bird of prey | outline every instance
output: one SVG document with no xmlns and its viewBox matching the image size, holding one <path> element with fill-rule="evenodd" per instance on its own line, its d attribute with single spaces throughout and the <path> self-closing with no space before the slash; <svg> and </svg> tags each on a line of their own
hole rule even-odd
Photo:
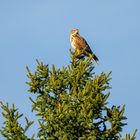
<svg viewBox="0 0 140 140">
<path fill-rule="evenodd" d="M 99 60 L 97 56 L 93 53 L 85 39 L 81 36 L 79 34 L 79 30 L 77 29 L 73 29 L 71 30 L 70 39 L 71 45 L 76 51 L 80 53 L 81 52 L 83 52 L 83 54 L 88 56 L 92 55 L 93 56 L 93 60 L 97 63 Z"/>
</svg>

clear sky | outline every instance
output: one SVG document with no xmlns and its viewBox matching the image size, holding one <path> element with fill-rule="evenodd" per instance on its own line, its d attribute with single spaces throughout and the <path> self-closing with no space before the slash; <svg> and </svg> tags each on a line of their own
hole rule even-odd
<svg viewBox="0 0 140 140">
<path fill-rule="evenodd" d="M 34 119 L 34 117 L 31 113 L 31 104 L 28 98 L 30 94 L 27 92 L 28 86 L 24 83 L 28 80 L 26 76 L 27 72 L 24 66 L 28 65 L 33 72 L 36 66 L 35 58 L 38 59 L 46 64 L 54 64 L 58 67 L 69 64 L 70 58 L 69 50 L 70 46 L 69 38 L 70 30 L 74 27 L 79 29 L 82 36 L 84 36 L 89 44 L 100 60 L 100 64 L 95 69 L 96 73 L 112 71 L 112 79 L 110 83 L 112 87 L 111 94 L 109 99 L 110 105 L 126 105 L 126 109 L 125 114 L 129 120 L 125 121 L 129 124 L 123 128 L 123 133 L 132 133 L 136 127 L 140 129 L 140 93 L 139 89 L 140 85 L 140 1 L 138 0 L 88 0 L 84 1 L 80 0 L 72 0 L 68 1 L 64 0 L 26 0 L 22 1 L 16 0 L 0 0 L 0 99 L 4 102 L 15 103 L 15 106 L 19 108 L 20 112 L 23 113 L 30 119 Z M 36 131 L 36 123 L 30 131 L 31 133 Z M 140 139 L 140 134 L 139 130 L 137 134 L 137 139 Z M 0 115 L 0 125 L 3 120 Z"/>
</svg>

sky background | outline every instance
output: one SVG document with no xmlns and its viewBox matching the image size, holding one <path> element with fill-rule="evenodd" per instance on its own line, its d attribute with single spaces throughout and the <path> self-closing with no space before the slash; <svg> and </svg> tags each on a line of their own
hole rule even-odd
<svg viewBox="0 0 140 140">
<path fill-rule="evenodd" d="M 99 66 L 96 66 L 95 71 L 97 73 L 112 71 L 112 79 L 110 82 L 112 89 L 110 90 L 111 94 L 109 98 L 110 106 L 115 105 L 126 105 L 125 115 L 128 117 L 127 121 L 128 125 L 124 127 L 122 134 L 128 133 L 132 134 L 136 127 L 139 129 L 137 133 L 137 140 L 140 139 L 140 96 L 139 90 L 140 84 L 140 0 L 134 0 L 89 0 L 84 1 L 80 0 L 72 0 L 68 1 L 64 0 L 29 0 L 20 1 L 18 0 L 0 0 L 0 100 L 4 102 L 4 103 L 9 102 L 10 106 L 13 102 L 22 114 L 28 117 L 30 120 L 35 119 L 34 115 L 30 113 L 31 111 L 31 104 L 28 98 L 31 94 L 27 92 L 29 86 L 24 83 L 28 81 L 26 67 L 27 64 L 32 71 L 35 71 L 36 65 L 35 59 L 38 59 L 44 63 L 50 65 L 55 64 L 58 69 L 63 65 L 66 66 L 70 61 L 70 55 L 69 51 L 70 45 L 69 38 L 70 32 L 72 28 L 77 28 L 80 30 L 80 34 L 85 37 L 91 48 L 96 54 L 100 60 Z M 28 133 L 28 135 L 36 131 L 37 124 L 34 124 Z M 0 114 L 0 125 L 2 125 L 3 119 Z M 3 139 L 1 135 L 0 139 Z"/>
</svg>

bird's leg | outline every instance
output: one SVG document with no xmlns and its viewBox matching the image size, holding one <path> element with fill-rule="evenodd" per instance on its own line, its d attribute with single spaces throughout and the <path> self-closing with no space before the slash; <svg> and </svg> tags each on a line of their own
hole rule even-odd
<svg viewBox="0 0 140 140">
<path fill-rule="evenodd" d="M 75 58 L 79 59 L 83 58 L 83 56 L 80 50 L 76 49 L 74 53 L 73 54 L 73 59 L 77 59 Z"/>
</svg>

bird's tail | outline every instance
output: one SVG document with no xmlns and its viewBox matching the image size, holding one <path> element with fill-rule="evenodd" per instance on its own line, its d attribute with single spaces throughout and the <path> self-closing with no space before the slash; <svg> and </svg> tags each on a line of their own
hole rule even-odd
<svg viewBox="0 0 140 140">
<path fill-rule="evenodd" d="M 98 64 L 99 59 L 98 58 L 95 54 L 92 54 L 94 62 Z"/>
</svg>

